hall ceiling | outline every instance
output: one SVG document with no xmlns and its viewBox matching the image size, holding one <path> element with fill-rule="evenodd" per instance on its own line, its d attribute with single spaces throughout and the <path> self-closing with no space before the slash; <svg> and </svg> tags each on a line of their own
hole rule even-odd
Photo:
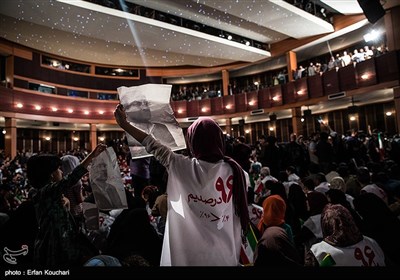
<svg viewBox="0 0 400 280">
<path fill-rule="evenodd" d="M 163 67 L 189 66 L 206 67 L 223 65 L 238 62 L 255 62 L 266 59 L 271 55 L 268 51 L 190 29 L 142 16 L 98 5 L 88 1 L 74 0 L 1 0 L 0 5 L 0 37 L 44 52 L 87 62 L 126 66 Z M 277 43 L 289 38 L 300 39 L 311 36 L 331 33 L 335 30 L 331 24 L 283 1 L 275 0 L 201 0 L 162 0 L 125 0 L 128 2 L 210 26 L 224 31 L 258 41 L 266 45 Z M 346 0 L 351 3 L 357 0 Z"/>
</svg>

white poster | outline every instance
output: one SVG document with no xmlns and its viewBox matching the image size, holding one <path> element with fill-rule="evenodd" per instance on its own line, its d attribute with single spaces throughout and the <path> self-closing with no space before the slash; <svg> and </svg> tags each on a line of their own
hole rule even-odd
<svg viewBox="0 0 400 280">
<path fill-rule="evenodd" d="M 174 151 L 187 148 L 182 130 L 175 118 L 173 111 L 170 105 L 170 97 L 172 85 L 158 84 L 146 84 L 139 86 L 127 87 L 123 86 L 118 88 L 119 99 L 126 112 L 128 121 L 136 127 L 151 135 L 165 145 L 169 147 Z M 141 158 L 150 156 L 142 145 L 130 135 L 126 133 L 127 138 L 132 158 Z"/>
<path fill-rule="evenodd" d="M 93 159 L 89 172 L 89 177 L 93 193 L 97 207 L 101 210 L 124 209 L 128 209 L 124 184 L 123 183 L 116 154 L 112 147 L 109 147 L 99 155 Z"/>
</svg>

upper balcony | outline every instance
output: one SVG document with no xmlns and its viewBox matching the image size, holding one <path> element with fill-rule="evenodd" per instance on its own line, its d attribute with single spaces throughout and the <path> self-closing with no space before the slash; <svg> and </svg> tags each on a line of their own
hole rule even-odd
<svg viewBox="0 0 400 280">
<path fill-rule="evenodd" d="M 216 119 L 220 118 L 259 115 L 267 117 L 269 112 L 275 112 L 301 106 L 308 106 L 320 104 L 321 110 L 334 110 L 336 106 L 348 106 L 350 96 L 360 96 L 360 100 L 364 99 L 370 102 L 377 102 L 394 98 L 386 90 L 399 85 L 400 75 L 400 51 L 392 51 L 380 56 L 372 58 L 362 62 L 326 72 L 324 74 L 300 79 L 293 82 L 262 89 L 257 91 L 200 100 L 184 101 L 171 101 L 171 105 L 179 122 L 185 122 L 200 116 L 212 116 Z M 114 123 L 113 112 L 118 100 L 97 100 L 98 94 L 91 94 L 86 98 L 79 98 L 68 96 L 58 87 L 58 93 L 45 93 L 29 89 L 30 82 L 63 85 L 65 89 L 69 88 L 69 82 L 75 86 L 80 85 L 93 92 L 97 91 L 102 92 L 109 90 L 113 94 L 117 94 L 114 89 L 124 82 L 126 86 L 136 85 L 155 81 L 141 75 L 139 80 L 111 78 L 97 78 L 92 76 L 78 75 L 49 67 L 40 67 L 36 68 L 28 67 L 30 61 L 25 59 L 16 59 L 14 82 L 14 89 L 0 88 L 2 99 L 0 106 L 0 111 L 2 115 L 16 118 L 61 121 L 69 121 L 91 123 Z M 374 94 L 373 98 L 366 98 L 367 94 Z M 340 97 L 346 97 L 338 104 Z M 28 63 L 23 66 L 18 63 Z M 161 83 L 160 79 L 155 83 Z M 102 86 L 106 89 L 98 89 Z"/>
</svg>

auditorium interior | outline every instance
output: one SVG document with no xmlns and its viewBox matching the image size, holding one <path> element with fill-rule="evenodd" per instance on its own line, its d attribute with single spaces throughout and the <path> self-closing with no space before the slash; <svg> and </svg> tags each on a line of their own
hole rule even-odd
<svg viewBox="0 0 400 280">
<path fill-rule="evenodd" d="M 176 0 L 78 0 L 74 1 L 60 0 L 1 0 L 0 5 L 0 149 L 13 158 L 20 151 L 40 151 L 57 152 L 83 148 L 90 151 L 98 143 L 123 138 L 123 132 L 115 122 L 113 112 L 118 102 L 117 88 L 121 86 L 131 87 L 151 83 L 172 85 L 170 104 L 176 118 L 184 131 L 193 121 L 202 116 L 209 116 L 218 122 L 225 133 L 234 137 L 245 136 L 248 143 L 255 143 L 260 135 L 273 135 L 281 142 L 288 142 L 291 132 L 308 138 L 315 131 L 325 130 L 343 135 L 352 130 L 367 132 L 378 129 L 386 138 L 398 137 L 400 128 L 400 2 L 396 0 L 374 1 L 340 1 L 328 0 L 298 1 Z M 362 59 L 357 58 L 357 53 L 363 53 Z"/>
</svg>

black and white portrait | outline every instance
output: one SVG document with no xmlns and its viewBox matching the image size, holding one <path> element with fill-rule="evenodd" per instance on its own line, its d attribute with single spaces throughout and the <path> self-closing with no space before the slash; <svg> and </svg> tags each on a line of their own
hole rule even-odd
<svg viewBox="0 0 400 280">
<path fill-rule="evenodd" d="M 151 135 L 165 145 L 169 147 L 173 150 L 180 150 L 186 147 L 182 130 L 177 122 L 172 109 L 169 103 L 171 90 L 172 85 L 156 84 L 147 84 L 134 87 L 122 87 L 118 88 L 118 92 L 121 104 L 124 106 L 128 119 L 133 125 Z M 127 134 L 128 143 L 131 151 L 132 157 L 137 158 L 150 156 L 145 150 L 143 146 L 131 136 Z"/>
</svg>

